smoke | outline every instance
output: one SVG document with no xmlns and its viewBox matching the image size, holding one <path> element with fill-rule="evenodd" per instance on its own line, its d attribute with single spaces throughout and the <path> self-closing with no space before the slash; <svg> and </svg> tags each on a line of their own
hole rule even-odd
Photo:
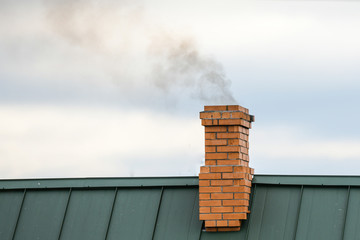
<svg viewBox="0 0 360 240">
<path fill-rule="evenodd" d="M 191 97 L 202 100 L 203 102 L 232 103 L 236 102 L 230 90 L 231 81 L 227 78 L 222 65 L 213 58 L 204 56 L 199 52 L 195 42 L 191 39 L 174 37 L 163 32 L 160 36 L 154 39 L 149 49 L 151 55 L 156 61 L 152 69 L 152 80 L 156 86 L 166 92 L 173 88 L 179 87 L 191 90 Z"/>
<path fill-rule="evenodd" d="M 83 48 L 96 54 L 105 59 L 104 71 L 114 78 L 117 84 L 121 84 L 125 81 L 138 81 L 139 86 L 142 79 L 146 79 L 162 93 L 178 98 L 185 93 L 190 97 L 206 103 L 236 103 L 230 88 L 232 82 L 227 78 L 222 65 L 213 58 L 200 52 L 193 38 L 176 33 L 169 34 L 169 30 L 155 22 L 151 17 L 147 16 L 142 6 L 132 2 L 92 1 L 77 0 L 73 1 L 45 1 L 47 21 L 52 30 L 72 45 Z M 133 68 L 128 65 L 142 65 L 138 62 L 144 63 L 142 69 L 147 70 L 138 78 L 131 78 L 123 73 Z"/>
</svg>

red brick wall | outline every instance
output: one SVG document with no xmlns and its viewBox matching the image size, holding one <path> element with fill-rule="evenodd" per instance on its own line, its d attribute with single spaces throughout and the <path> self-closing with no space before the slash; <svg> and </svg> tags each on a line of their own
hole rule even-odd
<svg viewBox="0 0 360 240">
<path fill-rule="evenodd" d="M 224 105 L 222 106 L 205 106 L 204 111 L 200 113 L 202 124 L 205 128 L 205 166 L 202 165 L 199 176 L 199 202 L 200 220 L 205 220 L 205 226 L 207 231 L 240 231 L 241 221 L 247 219 L 252 178 L 253 174 L 253 169 L 249 168 L 249 158 L 248 154 L 249 144 L 248 140 L 251 124 L 254 120 L 254 117 L 248 114 L 248 109 L 242 107 L 237 105 Z"/>
</svg>

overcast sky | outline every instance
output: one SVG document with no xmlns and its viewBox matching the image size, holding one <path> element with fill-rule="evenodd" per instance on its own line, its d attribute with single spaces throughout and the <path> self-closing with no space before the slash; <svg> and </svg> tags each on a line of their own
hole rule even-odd
<svg viewBox="0 0 360 240">
<path fill-rule="evenodd" d="M 256 120 L 250 133 L 250 164 L 257 174 L 321 174 L 360 175 L 360 6 L 360 1 L 183 1 L 93 1 L 12 1 L 0 0 L 0 178 L 98 177 L 157 176 L 192 176 L 198 174 L 200 165 L 204 164 L 204 136 L 198 115 L 204 105 L 221 104 L 238 104 L 249 109 Z"/>
</svg>

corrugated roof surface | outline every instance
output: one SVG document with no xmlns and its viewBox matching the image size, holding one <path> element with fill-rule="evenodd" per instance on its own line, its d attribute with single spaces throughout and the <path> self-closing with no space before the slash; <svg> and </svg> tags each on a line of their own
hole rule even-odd
<svg viewBox="0 0 360 240">
<path fill-rule="evenodd" d="M 360 177 L 354 176 L 258 176 L 254 177 L 251 204 L 251 213 L 248 220 L 243 222 L 240 232 L 209 233 L 202 231 L 202 222 L 198 220 L 198 177 L 158 178 L 113 178 L 91 179 L 53 179 L 31 180 L 0 180 L 0 240 L 25 239 L 53 240 L 64 239 L 85 240 L 98 239 L 162 239 L 166 240 L 185 239 L 203 240 L 220 239 L 232 240 L 253 239 L 277 240 L 282 239 L 327 239 L 360 239 Z"/>
</svg>

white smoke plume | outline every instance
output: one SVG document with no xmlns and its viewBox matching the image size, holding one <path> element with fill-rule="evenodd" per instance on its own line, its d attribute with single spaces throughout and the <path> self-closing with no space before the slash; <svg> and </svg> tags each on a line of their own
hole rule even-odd
<svg viewBox="0 0 360 240">
<path fill-rule="evenodd" d="M 138 65 L 138 61 L 144 63 L 147 71 L 141 78 L 149 80 L 153 86 L 159 89 L 165 94 L 171 94 L 176 89 L 187 93 L 190 97 L 204 102 L 232 104 L 236 102 L 230 89 L 231 82 L 227 77 L 221 64 L 213 58 L 201 53 L 194 40 L 190 37 L 171 32 L 157 23 L 151 21 L 151 18 L 147 16 L 143 7 L 135 3 L 123 1 L 118 2 L 108 1 L 95 1 L 73 0 L 71 1 L 57 1 L 45 2 L 48 23 L 53 31 L 71 44 L 88 50 L 115 63 L 108 64 L 103 69 L 115 78 L 115 82 L 120 84 L 124 81 L 133 80 L 123 73 L 132 69 L 131 64 Z M 130 58 L 136 54 L 137 58 Z"/>
</svg>

